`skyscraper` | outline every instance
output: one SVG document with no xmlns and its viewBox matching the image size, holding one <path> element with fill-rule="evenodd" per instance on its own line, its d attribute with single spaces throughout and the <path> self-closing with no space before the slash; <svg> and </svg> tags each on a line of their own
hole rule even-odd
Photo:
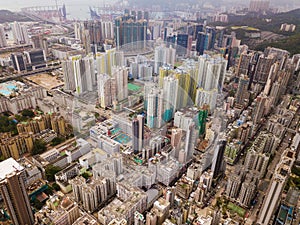
<svg viewBox="0 0 300 225">
<path fill-rule="evenodd" d="M 90 54 L 85 57 L 83 59 L 81 55 L 79 55 L 70 57 L 69 59 L 62 62 L 62 66 L 64 77 L 65 85 L 65 89 L 71 91 L 72 91 L 76 90 L 76 94 L 81 94 L 87 91 L 93 91 L 96 85 L 96 81 L 94 63 L 94 59 L 92 54 Z"/>
<path fill-rule="evenodd" d="M 203 32 L 200 32 L 197 34 L 196 49 L 198 55 L 203 55 L 205 50 L 209 49 L 208 48 L 208 35 Z"/>
<path fill-rule="evenodd" d="M 249 83 L 249 79 L 247 75 L 243 75 L 243 73 L 240 77 L 238 87 L 236 94 L 236 103 L 240 105 L 244 105 L 245 101 L 248 100 L 249 100 L 249 94 L 248 89 Z"/>
<path fill-rule="evenodd" d="M 96 55 L 96 63 L 97 73 L 100 74 L 107 74 L 111 76 L 112 76 L 112 68 L 113 66 L 117 66 L 121 67 L 125 66 L 124 52 L 120 51 L 116 51 L 116 49 L 114 48 L 112 49 L 107 50 L 105 51 L 107 52 L 103 53 L 98 52 Z"/>
<path fill-rule="evenodd" d="M 141 20 L 143 19 L 136 21 L 134 17 L 134 16 L 125 15 L 121 17 L 120 17 L 115 20 L 115 32 L 114 30 L 116 41 L 116 45 L 118 49 L 122 46 L 129 44 L 128 47 L 135 48 L 143 48 L 145 47 L 145 43 L 147 36 L 147 27 L 148 25 L 146 20 Z"/>
<path fill-rule="evenodd" d="M 263 177 L 266 172 L 267 166 L 268 166 L 269 158 L 265 153 L 257 152 L 253 149 L 251 148 L 247 153 L 244 164 L 246 169 L 248 170 L 255 171 L 259 174 L 260 177 Z"/>
<path fill-rule="evenodd" d="M 94 45 L 99 46 L 104 43 L 106 39 L 108 39 L 112 40 L 114 36 L 113 32 L 113 22 L 109 21 L 85 21 L 82 26 L 83 26 L 84 30 L 88 30 L 90 40 L 90 44 Z M 77 31 L 80 26 L 77 25 L 76 30 Z M 78 38 L 80 35 L 77 34 Z"/>
<path fill-rule="evenodd" d="M 242 184 L 243 173 L 242 175 L 241 171 L 236 171 L 235 173 L 231 174 L 228 178 L 226 189 L 226 192 L 225 190 L 226 196 L 227 196 L 232 199 L 235 199 L 238 195 L 240 190 L 241 182 Z"/>
<path fill-rule="evenodd" d="M 116 100 L 116 86 L 115 79 L 111 79 L 111 78 L 109 75 L 105 74 L 100 74 L 98 75 L 97 76 L 97 82 L 98 86 L 97 91 L 98 89 L 98 95 L 100 106 L 100 107 L 105 108 L 112 105 L 113 101 Z"/>
<path fill-rule="evenodd" d="M 88 30 L 84 30 L 83 35 L 83 37 L 82 42 L 85 50 L 85 54 L 89 54 L 91 51 L 91 39 L 90 34 Z"/>
<path fill-rule="evenodd" d="M 194 152 L 195 143 L 197 138 L 197 133 L 195 128 L 195 124 L 192 120 L 188 125 L 188 128 L 186 132 L 185 149 L 185 157 L 187 161 L 191 159 L 192 159 Z"/>
<path fill-rule="evenodd" d="M 24 168 L 13 159 L 10 158 L 0 163 L 0 183 L 1 193 L 5 203 L 8 209 L 10 217 L 14 225 L 23 225 L 25 224 L 30 225 L 34 224 L 34 218 L 32 210 L 30 205 L 29 198 L 26 191 L 24 180 L 25 172 Z"/>
<path fill-rule="evenodd" d="M 135 154 L 141 152 L 144 144 L 144 124 L 145 124 L 144 120 L 144 116 L 142 115 L 138 115 L 134 120 L 133 118 L 132 125 L 132 129 L 133 143 L 132 147 Z"/>
<path fill-rule="evenodd" d="M 177 37 L 177 43 L 176 41 L 177 47 L 177 53 L 178 55 L 182 55 L 183 56 L 187 54 L 187 50 L 189 41 L 189 35 L 187 34 L 178 34 Z"/>
<path fill-rule="evenodd" d="M 3 25 L 0 24 L 0 47 L 6 47 L 7 45 L 6 36 L 5 38 L 5 33 Z"/>
<path fill-rule="evenodd" d="M 263 95 L 259 95 L 255 100 L 255 104 L 252 113 L 252 119 L 255 124 L 260 123 L 262 118 L 263 118 L 265 111 L 265 107 L 267 99 L 267 97 Z"/>
<path fill-rule="evenodd" d="M 117 100 L 120 101 L 124 100 L 125 99 L 128 97 L 128 71 L 126 67 L 121 67 L 117 66 L 112 68 L 112 78 L 115 79 L 116 84 Z"/>
<path fill-rule="evenodd" d="M 290 149 L 286 149 L 282 156 L 280 161 L 276 168 L 267 192 L 263 202 L 262 207 L 259 214 L 257 224 L 263 225 L 267 225 L 269 224 L 275 210 L 277 209 L 280 198 L 281 195 L 291 171 L 291 168 L 295 160 L 295 152 L 291 151 Z"/>
<path fill-rule="evenodd" d="M 24 57 L 22 53 L 15 53 L 11 55 L 11 57 L 14 69 L 19 72 L 24 71 L 27 69 L 26 64 Z"/>
<path fill-rule="evenodd" d="M 267 56 L 261 55 L 258 60 L 253 78 L 253 82 L 256 83 L 262 84 L 266 84 L 268 77 L 269 73 L 271 69 L 272 64 L 275 62 L 276 58 L 272 55 Z"/>
<path fill-rule="evenodd" d="M 240 192 L 238 198 L 238 202 L 242 205 L 246 207 L 248 207 L 250 204 L 255 194 L 256 190 L 257 178 L 251 174 L 247 174 L 245 181 L 242 183 Z"/>
<path fill-rule="evenodd" d="M 178 80 L 173 77 L 165 77 L 164 80 L 163 88 L 164 100 L 164 105 L 163 120 L 167 122 L 171 120 L 174 116 L 174 115 L 176 108 L 177 97 L 178 85 Z"/>
<path fill-rule="evenodd" d="M 250 3 L 249 7 L 249 11 L 256 12 L 262 11 L 261 12 L 265 11 L 269 9 L 270 1 L 268 0 L 251 0 Z"/>
<path fill-rule="evenodd" d="M 203 135 L 205 133 L 206 129 L 206 120 L 208 116 L 208 110 L 206 108 L 202 107 L 199 111 L 198 115 L 199 127 L 199 135 Z"/>
<path fill-rule="evenodd" d="M 163 93 L 159 88 L 153 87 L 148 93 L 147 97 L 146 95 L 147 107 L 147 126 L 150 128 L 160 128 L 163 124 L 162 116 L 163 106 Z"/>
<path fill-rule="evenodd" d="M 172 68 L 174 67 L 176 58 L 176 49 L 172 48 L 172 46 L 167 47 L 164 45 L 162 45 L 155 48 L 154 63 L 154 73 L 158 74 L 160 70 L 160 66 L 161 67 L 164 65 L 169 65 L 171 69 Z"/>
<path fill-rule="evenodd" d="M 198 76 L 197 83 L 198 87 L 202 87 L 203 89 L 208 91 L 209 90 L 216 89 L 219 91 L 223 90 L 222 89 L 226 70 L 227 62 L 225 59 L 218 55 L 209 55 L 205 54 L 205 55 L 199 57 L 199 63 Z"/>
<path fill-rule="evenodd" d="M 213 159 L 212 164 L 212 169 L 211 169 L 213 173 L 213 178 L 216 178 L 221 174 L 224 162 L 224 154 L 226 146 L 227 141 L 223 139 L 222 139 L 218 141 L 217 147 L 214 151 Z"/>
<path fill-rule="evenodd" d="M 251 53 L 243 52 L 240 56 L 237 71 L 236 69 L 237 73 L 236 73 L 238 77 L 242 74 L 246 75 L 248 76 L 249 74 L 250 66 L 254 56 L 253 53 Z"/>
<path fill-rule="evenodd" d="M 171 138 L 171 143 L 172 147 L 177 148 L 179 148 L 181 143 L 181 141 L 183 130 L 180 128 L 174 128 L 172 129 Z"/>
<path fill-rule="evenodd" d="M 206 104 L 210 106 L 210 110 L 214 110 L 217 102 L 217 94 L 222 91 L 225 75 L 227 63 L 221 56 L 215 55 L 209 56 L 211 55 L 204 55 L 199 57 L 199 62 L 198 73 L 196 79 L 197 86 L 198 88 L 196 92 L 195 105 L 200 107 Z"/>
<path fill-rule="evenodd" d="M 30 43 L 28 34 L 26 25 L 19 25 L 21 24 L 15 21 L 12 26 L 13 35 L 15 44 L 19 45 L 20 44 L 28 44 Z"/>
</svg>

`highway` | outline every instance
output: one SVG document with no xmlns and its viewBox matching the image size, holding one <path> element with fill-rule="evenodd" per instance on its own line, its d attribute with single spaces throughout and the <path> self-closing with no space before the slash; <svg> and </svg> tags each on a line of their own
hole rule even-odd
<svg viewBox="0 0 300 225">
<path fill-rule="evenodd" d="M 62 66 L 58 65 L 60 66 L 50 66 L 43 68 L 37 69 L 32 71 L 24 72 L 3 77 L 0 78 L 0 82 L 3 82 L 16 79 L 19 78 L 28 76 L 40 73 L 47 72 L 57 69 L 58 69 Z"/>
</svg>

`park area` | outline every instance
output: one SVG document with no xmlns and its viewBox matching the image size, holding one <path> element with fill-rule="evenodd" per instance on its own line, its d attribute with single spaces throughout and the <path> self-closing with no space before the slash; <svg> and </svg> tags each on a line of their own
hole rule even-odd
<svg viewBox="0 0 300 225">
<path fill-rule="evenodd" d="M 241 217 L 245 217 L 244 216 L 246 212 L 246 210 L 238 206 L 231 202 L 229 202 L 227 206 L 227 208 L 231 211 L 235 212 L 236 213 Z"/>
</svg>

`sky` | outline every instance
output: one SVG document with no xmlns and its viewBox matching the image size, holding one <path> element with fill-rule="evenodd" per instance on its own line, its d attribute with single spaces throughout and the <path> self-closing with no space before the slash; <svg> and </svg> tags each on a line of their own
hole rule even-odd
<svg viewBox="0 0 300 225">
<path fill-rule="evenodd" d="M 104 2 L 107 4 L 117 1 L 111 0 L 57 0 L 59 6 L 60 5 L 65 4 L 67 9 L 68 17 L 70 19 L 89 19 L 90 17 L 89 10 L 89 6 L 101 6 Z M 22 7 L 37 6 L 46 6 L 51 5 L 56 6 L 56 0 L 0 0 L 0 9 L 7 9 L 13 11 L 19 11 Z M 276 5 L 280 4 L 281 6 L 289 8 L 293 5 L 293 8 L 297 6 L 300 7 L 300 0 L 270 0 L 271 5 Z M 207 2 L 223 4 L 237 2 L 247 5 L 249 4 L 250 0 L 185 0 L 185 1 L 201 3 L 199 2 Z M 154 1 L 159 2 L 183 2 L 183 0 L 152 0 L 151 3 Z M 138 2 L 141 6 L 144 3 L 149 3 L 149 0 L 126 0 L 132 2 Z"/>
</svg>

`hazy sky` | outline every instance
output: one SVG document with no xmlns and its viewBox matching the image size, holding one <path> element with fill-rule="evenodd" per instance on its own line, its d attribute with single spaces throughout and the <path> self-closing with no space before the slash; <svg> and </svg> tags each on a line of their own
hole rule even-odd
<svg viewBox="0 0 300 225">
<path fill-rule="evenodd" d="M 65 4 L 67 9 L 68 17 L 71 19 L 75 18 L 84 19 L 90 18 L 89 11 L 89 6 L 102 6 L 104 1 L 107 4 L 112 3 L 118 0 L 57 0 L 59 6 L 60 5 Z M 55 5 L 57 1 L 53 0 L 0 0 L 0 9 L 6 9 L 14 11 L 19 11 L 22 7 L 37 6 L 42 6 Z M 206 2 L 226 4 L 227 3 L 237 2 L 244 5 L 248 5 L 251 0 L 154 0 L 157 2 L 183 2 L 185 1 L 201 3 Z M 293 8 L 297 6 L 300 7 L 300 0 L 270 0 L 272 6 L 273 5 L 282 6 L 290 9 L 293 4 Z M 138 2 L 141 6 L 144 2 L 146 3 L 153 2 L 148 0 L 126 0 L 132 2 Z"/>
<path fill-rule="evenodd" d="M 4 0 L 0 0 L 0 8 L 5 9 L 15 10 L 19 10 L 20 8 L 28 6 L 47 5 L 55 5 L 56 0 Z M 112 2 L 116 2 L 112 0 L 57 0 L 58 4 L 61 5 L 64 3 L 68 6 L 71 7 L 82 7 L 95 6 L 99 6 L 103 4 L 103 2 L 109 3 Z M 208 2 L 217 3 L 238 2 L 244 4 L 249 4 L 250 0 L 187 0 L 185 1 L 196 2 Z M 282 4 L 280 5 L 295 4 L 300 5 L 300 0 L 270 0 L 271 4 Z M 126 1 L 133 2 L 148 2 L 149 4 L 149 0 L 128 0 Z M 172 0 L 164 1 L 166 0 L 157 2 L 184 2 L 184 0 Z"/>
</svg>

